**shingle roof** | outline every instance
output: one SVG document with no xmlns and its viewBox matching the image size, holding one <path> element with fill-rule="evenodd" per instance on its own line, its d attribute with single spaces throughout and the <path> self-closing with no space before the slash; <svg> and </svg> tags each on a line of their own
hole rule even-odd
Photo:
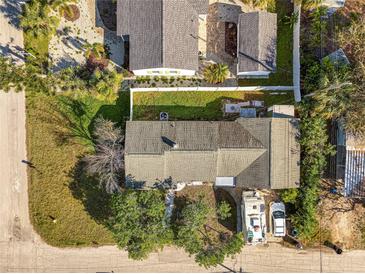
<svg viewBox="0 0 365 274">
<path fill-rule="evenodd" d="M 205 12 L 208 8 L 208 0 L 118 0 L 117 17 L 117 35 L 129 35 L 130 50 L 129 55 L 129 65 L 131 70 L 154 68 L 169 68 L 193 70 L 198 70 L 198 13 Z"/>
<path fill-rule="evenodd" d="M 277 15 L 275 14 L 262 11 L 259 12 L 243 13 L 239 15 L 238 26 L 238 72 L 261 71 L 271 71 L 276 69 L 276 51 L 277 29 Z"/>
<path fill-rule="evenodd" d="M 252 188 L 280 188 L 297 187 L 296 182 L 299 182 L 299 146 L 295 139 L 297 128 L 295 119 L 255 118 L 248 119 L 240 118 L 233 122 L 181 121 L 172 122 L 166 121 L 141 121 L 127 122 L 125 151 L 126 175 L 134 178 L 138 181 L 144 181 L 148 184 L 171 177 L 177 181 L 215 181 L 215 177 L 236 177 L 237 186 Z"/>
</svg>

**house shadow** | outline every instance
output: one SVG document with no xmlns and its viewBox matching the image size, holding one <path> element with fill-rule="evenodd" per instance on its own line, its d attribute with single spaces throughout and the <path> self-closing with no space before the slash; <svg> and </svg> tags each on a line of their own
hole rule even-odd
<svg viewBox="0 0 365 274">
<path fill-rule="evenodd" d="M 109 54 L 109 58 L 113 63 L 119 67 L 125 67 L 125 50 L 127 42 L 123 37 L 117 35 L 117 1 L 103 0 L 95 0 L 95 23 L 96 27 L 102 28 L 104 35 L 104 43 L 107 49 Z"/>
<path fill-rule="evenodd" d="M 231 216 L 224 220 L 218 219 L 219 223 L 231 231 L 236 232 L 237 230 L 237 205 L 235 200 L 231 195 L 229 192 L 222 188 L 215 188 L 214 192 L 215 198 L 217 202 L 217 205 L 222 202 L 226 202 L 230 205 L 231 211 Z"/>
</svg>

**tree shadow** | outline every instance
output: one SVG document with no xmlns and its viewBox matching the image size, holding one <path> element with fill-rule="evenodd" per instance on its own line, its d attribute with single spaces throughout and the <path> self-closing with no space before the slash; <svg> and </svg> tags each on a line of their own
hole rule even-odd
<svg viewBox="0 0 365 274">
<path fill-rule="evenodd" d="M 105 119 L 111 120 L 111 121 L 117 123 L 115 124 L 123 129 L 124 129 L 126 121 L 129 119 L 130 93 L 126 91 L 120 91 L 118 95 L 118 97 L 113 105 L 105 105 L 101 106 L 93 118 L 91 122 L 89 127 L 92 127 L 96 118 L 100 116 L 101 116 Z"/>
<path fill-rule="evenodd" d="M 234 198 L 225 190 L 221 188 L 216 188 L 214 192 L 215 198 L 217 202 L 217 205 L 222 202 L 224 201 L 228 203 L 230 205 L 231 209 L 231 216 L 228 218 L 224 220 L 218 219 L 218 222 L 225 227 L 231 231 L 236 232 L 237 230 L 237 206 Z"/>
<path fill-rule="evenodd" d="M 85 170 L 85 164 L 80 158 L 75 167 L 71 171 L 69 175 L 74 180 L 69 184 L 69 188 L 74 198 L 79 200 L 84 204 L 85 209 L 96 222 L 103 225 L 107 226 L 108 222 L 108 219 L 111 214 L 110 203 L 111 195 L 107 193 L 103 188 L 99 186 L 99 182 L 96 178 L 88 176 Z"/>
<path fill-rule="evenodd" d="M 13 26 L 18 29 L 20 29 L 20 16 L 22 13 L 22 7 L 25 1 L 17 0 L 3 0 L 3 4 L 0 7 L 0 12 L 5 15 L 3 16 L 9 20 L 9 24 Z"/>
<path fill-rule="evenodd" d="M 5 45 L 7 46 L 0 45 L 0 54 L 4 56 L 10 57 L 15 60 L 25 61 L 25 53 L 23 49 L 18 46 L 13 46 L 10 44 Z"/>
</svg>

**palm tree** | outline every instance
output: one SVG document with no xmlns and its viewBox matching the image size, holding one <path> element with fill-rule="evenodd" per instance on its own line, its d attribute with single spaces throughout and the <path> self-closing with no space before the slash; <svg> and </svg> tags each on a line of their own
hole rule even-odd
<svg viewBox="0 0 365 274">
<path fill-rule="evenodd" d="M 96 43 L 90 44 L 91 43 L 86 43 L 84 46 L 85 52 L 85 56 L 88 60 L 91 57 L 93 57 L 97 59 L 101 59 L 101 58 L 105 57 L 105 50 L 104 45 L 100 43 Z"/>
<path fill-rule="evenodd" d="M 24 5 L 22 16 L 21 14 L 20 19 L 20 25 L 24 30 L 26 32 L 30 33 L 36 37 L 40 35 L 47 35 L 55 31 L 59 22 L 58 18 L 54 16 L 48 16 L 49 10 L 47 6 L 42 4 L 38 1 L 32 1 Z"/>
<path fill-rule="evenodd" d="M 48 4 L 51 8 L 53 10 L 57 12 L 57 10 L 62 17 L 65 14 L 70 17 L 73 17 L 73 10 L 71 4 L 74 4 L 78 2 L 78 0 L 48 0 Z"/>
<path fill-rule="evenodd" d="M 204 79 L 209 83 L 217 84 L 220 83 L 224 82 L 227 78 L 229 74 L 229 70 L 227 65 L 223 64 L 212 64 L 208 66 L 207 66 L 204 71 Z"/>
</svg>

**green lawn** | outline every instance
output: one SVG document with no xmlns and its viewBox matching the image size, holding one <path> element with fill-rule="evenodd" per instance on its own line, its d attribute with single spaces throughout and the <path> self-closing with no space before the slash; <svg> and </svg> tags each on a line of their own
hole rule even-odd
<svg viewBox="0 0 365 274">
<path fill-rule="evenodd" d="M 97 183 L 80 172 L 82 165 L 79 160 L 84 154 L 90 151 L 90 141 L 86 139 L 90 132 L 90 126 L 97 115 L 101 115 L 122 125 L 125 117 L 128 113 L 129 99 L 128 93 L 123 93 L 116 102 L 110 103 L 96 100 L 90 96 L 81 97 L 76 101 L 64 96 L 47 96 L 40 94 L 27 94 L 27 140 L 28 158 L 35 165 L 36 169 L 29 169 L 29 197 L 30 217 L 35 229 L 45 242 L 51 245 L 60 247 L 73 246 L 105 245 L 114 243 L 112 236 L 104 224 L 109 212 L 108 202 L 109 196 L 99 190 Z"/>
<path fill-rule="evenodd" d="M 285 16 L 290 16 L 293 11 L 293 4 L 286 0 L 276 0 L 276 6 L 275 11 L 277 14 L 277 22 L 278 26 L 277 35 L 277 70 L 274 74 L 273 72 L 268 79 L 245 79 L 239 80 L 239 86 L 251 86 L 262 85 L 266 86 L 279 85 L 292 85 L 292 61 L 293 31 L 290 26 L 282 21 Z"/>
<path fill-rule="evenodd" d="M 137 92 L 133 93 L 133 120 L 159 120 L 159 112 L 168 112 L 170 120 L 222 120 L 223 116 L 223 100 L 226 99 L 243 101 L 252 100 L 264 100 L 266 106 L 270 106 L 274 104 L 290 104 L 294 102 L 292 91 L 287 92 L 283 95 L 270 95 L 268 91 L 263 92 L 259 91 L 255 92 L 240 91 L 230 92 L 193 92 Z"/>
</svg>

